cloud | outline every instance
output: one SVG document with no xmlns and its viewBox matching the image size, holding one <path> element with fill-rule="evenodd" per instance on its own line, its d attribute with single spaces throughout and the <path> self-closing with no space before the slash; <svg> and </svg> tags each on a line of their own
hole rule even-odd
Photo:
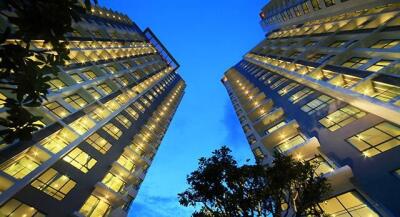
<svg viewBox="0 0 400 217">
<path fill-rule="evenodd" d="M 171 197 L 153 196 L 146 194 L 140 196 L 140 200 L 135 200 L 130 210 L 129 217 L 173 217 L 177 216 L 181 217 L 190 216 L 193 211 L 188 208 L 182 207 L 179 203 L 177 197 Z"/>
</svg>

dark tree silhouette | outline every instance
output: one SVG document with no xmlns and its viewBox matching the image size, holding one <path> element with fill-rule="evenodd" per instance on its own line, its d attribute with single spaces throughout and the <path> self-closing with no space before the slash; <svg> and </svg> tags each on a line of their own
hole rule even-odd
<svg viewBox="0 0 400 217">
<path fill-rule="evenodd" d="M 46 82 L 50 81 L 50 74 L 56 75 L 58 70 L 57 65 L 63 65 L 68 58 L 69 50 L 66 48 L 68 43 L 65 37 L 66 33 L 73 31 L 72 26 L 73 21 L 79 21 L 81 14 L 91 7 L 91 0 L 85 0 L 83 5 L 79 0 L 2 0 L 0 3 L 0 19 L 4 21 L 5 25 L 1 26 L 0 45 L 0 90 L 6 90 L 11 92 L 12 96 L 4 102 L 0 102 L 6 109 L 7 115 L 5 118 L 0 118 L 0 124 L 2 127 L 0 134 L 8 144 L 16 140 L 30 140 L 32 137 L 32 132 L 38 130 L 42 125 L 34 123 L 42 118 L 34 116 L 27 111 L 25 107 L 39 107 L 46 98 L 49 86 Z M 32 49 L 32 42 L 35 40 L 44 40 L 47 48 L 39 49 Z"/>
<path fill-rule="evenodd" d="M 271 166 L 251 165 L 247 165 L 239 166 L 232 156 L 230 149 L 225 146 L 218 150 L 215 150 L 210 158 L 200 158 L 199 163 L 199 168 L 187 177 L 189 188 L 182 193 L 178 194 L 180 204 L 187 207 L 188 206 L 199 208 L 192 216 L 201 217 L 271 216 L 277 217 L 288 216 L 297 217 L 304 216 L 323 216 L 323 211 L 318 209 L 317 205 L 330 190 L 330 186 L 324 177 L 315 175 L 316 166 L 309 163 L 296 161 L 290 157 L 277 153 L 274 156 L 274 160 Z"/>
</svg>

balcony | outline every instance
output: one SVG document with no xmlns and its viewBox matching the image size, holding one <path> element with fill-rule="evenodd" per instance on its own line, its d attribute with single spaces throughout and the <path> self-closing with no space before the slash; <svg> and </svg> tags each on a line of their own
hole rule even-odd
<svg viewBox="0 0 400 217">
<path fill-rule="evenodd" d="M 123 217 L 128 215 L 127 211 L 120 207 L 113 209 L 109 214 L 108 216 L 111 217 Z"/>
<path fill-rule="evenodd" d="M 284 112 L 285 111 L 281 108 L 277 108 L 266 114 L 262 117 L 255 123 L 253 127 L 257 131 L 259 135 L 263 135 L 265 131 L 266 130 L 270 127 L 272 127 L 271 125 L 276 122 L 282 118 L 283 118 Z"/>
<path fill-rule="evenodd" d="M 294 136 L 298 134 L 298 128 L 299 126 L 296 120 L 292 120 L 292 121 L 272 132 L 264 136 L 261 141 L 264 146 L 271 152 L 273 152 L 274 151 L 274 147 L 280 143 L 287 138 Z"/>
<path fill-rule="evenodd" d="M 123 205 L 126 201 L 126 197 L 122 195 L 122 194 L 111 189 L 101 182 L 97 182 L 95 185 L 95 188 L 93 192 L 93 195 L 95 195 L 99 197 L 107 199 L 113 206 L 119 206 Z"/>
<path fill-rule="evenodd" d="M 254 122 L 256 121 L 266 114 L 268 114 L 272 109 L 274 104 L 272 100 L 270 99 L 266 99 L 260 103 L 262 105 L 257 108 L 251 111 L 250 111 L 248 116 L 252 122 Z"/>
<path fill-rule="evenodd" d="M 328 183 L 330 184 L 332 189 L 336 192 L 342 192 L 347 191 L 355 187 L 352 185 L 351 178 L 353 177 L 353 173 L 351 167 L 347 165 L 341 167 L 334 170 L 333 172 L 325 174 L 324 177 L 326 178 Z"/>
<path fill-rule="evenodd" d="M 300 145 L 294 147 L 283 153 L 286 155 L 289 155 L 295 158 L 309 159 L 319 154 L 319 150 L 320 144 L 317 138 L 315 137 L 313 137 L 309 139 L 304 143 Z"/>
</svg>

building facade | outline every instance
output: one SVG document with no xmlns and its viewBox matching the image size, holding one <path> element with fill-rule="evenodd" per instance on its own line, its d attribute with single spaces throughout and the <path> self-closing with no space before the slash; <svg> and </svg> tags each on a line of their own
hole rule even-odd
<svg viewBox="0 0 400 217">
<path fill-rule="evenodd" d="M 83 15 L 81 21 L 73 24 L 74 31 L 68 37 L 71 60 L 64 66 L 60 66 L 58 75 L 53 77 L 49 83 L 51 87 L 47 102 L 41 107 L 31 109 L 32 114 L 44 117 L 41 121 L 46 127 L 34 133 L 34 140 L 24 143 L 4 144 L 0 145 L 0 216 L 36 217 L 43 216 L 126 216 L 129 206 L 135 197 L 163 137 L 184 94 L 185 83 L 177 73 L 179 65 L 149 28 L 143 31 L 125 15 L 100 7 L 94 7 L 91 11 Z M 39 40 L 32 43 L 33 49 L 42 49 L 47 45 Z M 0 96 L 4 99 L 13 96 L 8 92 L 2 92 Z M 18 39 L 10 42 L 18 43 Z"/>
<path fill-rule="evenodd" d="M 400 56 L 400 5 L 398 1 L 375 0 L 272 0 L 262 10 L 260 14 L 262 26 L 266 34 L 266 38 L 244 56 L 243 60 L 227 71 L 222 80 L 228 92 L 251 148 L 258 162 L 265 164 L 272 163 L 272 153 L 276 151 L 292 156 L 296 159 L 318 164 L 317 173 L 325 176 L 331 184 L 333 190 L 330 197 L 319 204 L 320 208 L 332 216 L 400 216 Z"/>
</svg>

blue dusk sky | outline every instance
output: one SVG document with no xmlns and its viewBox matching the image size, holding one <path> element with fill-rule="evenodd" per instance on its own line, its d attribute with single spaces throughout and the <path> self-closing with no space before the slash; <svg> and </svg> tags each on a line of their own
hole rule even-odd
<svg viewBox="0 0 400 217">
<path fill-rule="evenodd" d="M 220 80 L 224 72 L 239 61 L 243 55 L 263 39 L 263 33 L 259 23 L 258 15 L 262 7 L 266 4 L 268 0 L 138 0 L 100 0 L 100 4 L 126 14 L 143 29 L 149 26 L 180 64 L 179 74 L 183 77 L 186 82 L 187 86 L 185 95 L 158 151 L 130 211 L 130 216 L 151 217 L 189 216 L 193 210 L 179 206 L 177 194 L 186 189 L 186 175 L 197 168 L 198 159 L 203 156 L 209 156 L 212 151 L 223 145 L 229 146 L 237 160 L 242 163 L 247 159 L 253 159 L 251 151 L 242 131 L 226 92 Z"/>
</svg>

